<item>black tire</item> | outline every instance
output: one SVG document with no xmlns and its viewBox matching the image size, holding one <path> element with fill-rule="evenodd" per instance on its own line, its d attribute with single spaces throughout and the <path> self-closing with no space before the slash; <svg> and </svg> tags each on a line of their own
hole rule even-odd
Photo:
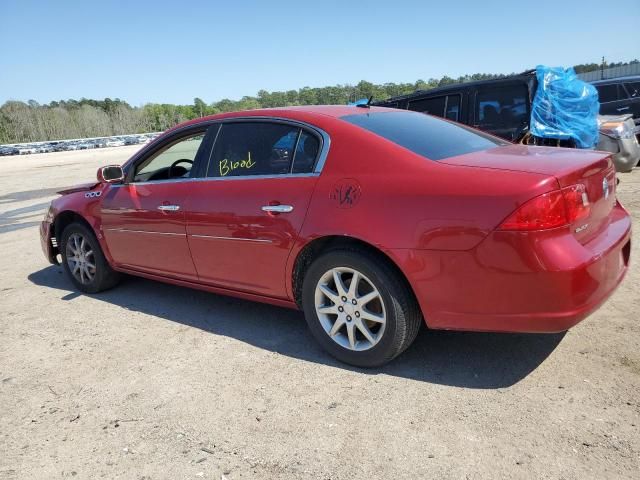
<svg viewBox="0 0 640 480">
<path fill-rule="evenodd" d="M 64 230 L 61 236 L 61 241 L 59 245 L 59 250 L 61 254 L 63 268 L 66 274 L 77 289 L 87 293 L 97 293 L 113 287 L 120 281 L 120 275 L 110 267 L 104 256 L 99 243 L 92 230 L 80 223 L 70 223 Z M 92 279 L 85 282 L 80 281 L 72 272 L 67 257 L 67 245 L 72 235 L 78 235 L 85 239 L 91 249 L 93 262 L 95 265 L 95 272 Z"/>
<path fill-rule="evenodd" d="M 313 262 L 308 269 L 303 280 L 302 303 L 306 320 L 312 333 L 316 339 L 327 352 L 342 362 L 359 367 L 377 367 L 391 361 L 409 347 L 416 337 L 423 321 L 419 307 L 408 283 L 387 261 L 379 256 L 363 250 L 353 249 L 336 249 L 324 253 Z M 316 286 L 323 276 L 332 269 L 342 267 L 356 270 L 365 276 L 379 292 L 383 300 L 387 318 L 384 331 L 376 344 L 367 350 L 359 351 L 351 350 L 340 345 L 330 337 L 323 327 L 316 311 Z"/>
</svg>

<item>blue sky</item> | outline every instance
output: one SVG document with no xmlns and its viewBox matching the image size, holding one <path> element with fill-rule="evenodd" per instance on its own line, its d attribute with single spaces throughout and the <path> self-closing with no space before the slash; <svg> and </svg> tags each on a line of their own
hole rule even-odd
<svg viewBox="0 0 640 480">
<path fill-rule="evenodd" d="M 245 95 L 255 95 L 259 89 L 282 90 L 358 82 L 361 78 L 375 83 L 407 82 L 445 75 L 458 76 L 466 73 L 523 71 L 540 63 L 567 66 L 579 63 L 598 62 L 603 55 L 610 61 L 625 61 L 640 57 L 636 31 L 640 22 L 640 0 L 618 0 L 609 14 L 606 2 L 568 0 L 519 2 L 515 1 L 375 1 L 323 0 L 315 2 L 270 0 L 184 1 L 64 1 L 0 0 L 0 104 L 8 99 L 48 101 L 71 98 L 121 98 L 136 106 L 148 102 L 190 103 L 197 96 L 209 103 L 224 98 L 237 99 Z"/>
</svg>

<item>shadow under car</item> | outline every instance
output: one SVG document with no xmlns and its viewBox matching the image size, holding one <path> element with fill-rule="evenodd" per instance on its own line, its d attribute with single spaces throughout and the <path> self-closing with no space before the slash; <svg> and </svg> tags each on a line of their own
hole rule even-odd
<svg viewBox="0 0 640 480">
<path fill-rule="evenodd" d="M 556 348 L 566 334 L 514 334 L 434 331 L 423 328 L 415 341 L 409 349 L 386 366 L 373 369 L 360 369 L 340 363 L 324 352 L 311 336 L 301 312 L 129 276 L 125 276 L 122 283 L 116 288 L 91 296 L 98 300 L 219 335 L 227 336 L 263 349 L 298 359 L 371 375 L 385 374 L 429 383 L 477 389 L 492 389 L 508 387 L 520 381 L 539 366 Z M 75 291 L 59 266 L 50 266 L 29 275 L 29 280 L 36 285 L 58 289 L 62 293 L 61 300 L 70 300 L 84 294 Z"/>
</svg>

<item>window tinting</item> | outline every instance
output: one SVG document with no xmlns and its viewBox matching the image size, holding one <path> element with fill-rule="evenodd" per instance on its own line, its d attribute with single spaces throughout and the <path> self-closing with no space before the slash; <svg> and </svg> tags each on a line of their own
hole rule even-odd
<svg viewBox="0 0 640 480">
<path fill-rule="evenodd" d="M 598 92 L 599 102 L 604 103 L 618 100 L 618 86 L 614 84 L 608 85 L 597 85 L 596 88 Z"/>
<path fill-rule="evenodd" d="M 430 98 L 418 100 L 410 101 L 408 108 L 410 110 L 442 117 L 444 116 L 446 97 L 441 95 L 440 97 Z"/>
<path fill-rule="evenodd" d="M 625 86 L 628 93 L 631 98 L 635 98 L 640 97 L 640 82 L 632 82 L 628 83 L 625 83 Z"/>
<path fill-rule="evenodd" d="M 224 123 L 218 135 L 211 158 L 207 175 L 211 177 L 245 176 L 250 175 L 269 175 L 288 174 L 290 170 L 296 141 L 300 128 L 283 124 L 263 122 Z"/>
<path fill-rule="evenodd" d="M 491 130 L 498 130 L 506 128 L 516 128 L 522 125 L 528 121 L 527 108 L 527 88 L 523 85 L 508 85 L 497 89 L 483 90 L 479 90 L 476 97 L 476 118 L 478 126 Z"/>
<path fill-rule="evenodd" d="M 622 84 L 617 84 L 617 96 L 619 100 L 626 99 L 628 98 L 627 92 Z"/>
<path fill-rule="evenodd" d="M 507 143 L 456 124 L 433 117 L 411 112 L 401 111 L 399 112 L 378 112 L 343 116 L 341 119 L 369 131 L 431 160 L 441 160 L 447 158 L 490 148 Z"/>
<path fill-rule="evenodd" d="M 318 154 L 319 153 L 320 143 L 317 137 L 307 132 L 303 131 L 302 132 L 296 148 L 292 173 L 309 173 L 313 171 Z"/>
<path fill-rule="evenodd" d="M 455 121 L 459 121 L 460 99 L 460 95 L 449 95 L 447 98 L 446 107 L 445 118 Z"/>
</svg>

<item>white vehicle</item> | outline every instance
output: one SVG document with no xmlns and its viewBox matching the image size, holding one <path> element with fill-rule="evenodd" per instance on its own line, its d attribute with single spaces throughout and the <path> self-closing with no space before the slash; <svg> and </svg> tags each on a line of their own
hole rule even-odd
<svg viewBox="0 0 640 480">
<path fill-rule="evenodd" d="M 108 139 L 106 142 L 105 146 L 108 147 L 115 147 L 124 146 L 124 141 L 120 139 Z"/>
</svg>

